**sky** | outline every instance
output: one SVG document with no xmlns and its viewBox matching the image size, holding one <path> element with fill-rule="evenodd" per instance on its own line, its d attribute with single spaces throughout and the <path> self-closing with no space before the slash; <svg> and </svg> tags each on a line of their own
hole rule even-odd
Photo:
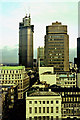
<svg viewBox="0 0 80 120">
<path fill-rule="evenodd" d="M 70 52 L 69 50 L 70 61 L 73 61 L 73 58 L 76 57 L 76 52 L 78 32 L 78 1 L 72 0 L 68 1 L 64 0 L 62 1 L 56 0 L 56 2 L 53 0 L 43 0 L 45 1 L 40 0 L 38 3 L 37 0 L 29 0 L 11 0 L 13 1 L 7 0 L 1 0 L 0 5 L 0 29 L 0 64 L 1 62 L 6 63 L 18 63 L 18 57 L 19 39 L 19 22 L 22 22 L 22 19 L 25 15 L 30 13 L 31 15 L 31 24 L 34 25 L 34 58 L 36 58 L 37 52 L 38 51 L 36 51 L 39 46 L 44 46 L 44 37 L 46 33 L 46 26 L 53 24 L 51 23 L 57 21 L 62 22 L 63 25 L 67 25 L 68 26 L 69 44 Z"/>
</svg>

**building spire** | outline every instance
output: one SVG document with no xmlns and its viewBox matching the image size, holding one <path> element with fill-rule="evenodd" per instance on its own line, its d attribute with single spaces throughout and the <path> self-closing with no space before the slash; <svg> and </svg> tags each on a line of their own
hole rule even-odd
<svg viewBox="0 0 80 120">
<path fill-rule="evenodd" d="M 29 19 L 30 17 L 30 12 L 29 14 Z"/>
<path fill-rule="evenodd" d="M 27 17 L 27 12 L 25 17 L 26 19 Z"/>
</svg>

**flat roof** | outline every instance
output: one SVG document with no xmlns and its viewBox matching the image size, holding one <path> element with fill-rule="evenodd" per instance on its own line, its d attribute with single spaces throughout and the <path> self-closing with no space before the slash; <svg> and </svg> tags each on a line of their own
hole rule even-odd
<svg viewBox="0 0 80 120">
<path fill-rule="evenodd" d="M 59 75 L 59 77 L 74 77 L 74 75 Z"/>
<path fill-rule="evenodd" d="M 57 93 L 50 91 L 36 91 L 28 95 L 31 96 L 61 96 L 59 95 L 61 94 Z"/>
<path fill-rule="evenodd" d="M 1 89 L 2 88 L 6 88 L 15 87 L 18 85 L 12 84 L 1 84 L 3 85 L 0 84 Z"/>
<path fill-rule="evenodd" d="M 61 88 L 58 87 L 50 86 L 50 89 L 55 92 L 80 92 L 80 88 L 76 87 L 72 88 L 73 87 L 68 88 L 64 88 L 60 87 Z"/>
<path fill-rule="evenodd" d="M 0 70 L 15 70 L 24 69 L 26 67 L 24 66 L 0 66 Z"/>
</svg>

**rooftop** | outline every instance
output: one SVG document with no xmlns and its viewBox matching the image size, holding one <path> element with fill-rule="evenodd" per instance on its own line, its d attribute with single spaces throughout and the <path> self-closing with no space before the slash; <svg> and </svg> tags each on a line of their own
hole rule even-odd
<svg viewBox="0 0 80 120">
<path fill-rule="evenodd" d="M 62 25 L 62 23 L 57 21 L 53 23 L 51 24 L 53 25 Z"/>
<path fill-rule="evenodd" d="M 50 89 L 52 89 L 52 91 L 57 92 L 80 92 L 80 88 L 76 87 L 72 88 L 73 87 L 68 88 L 64 88 L 57 86 L 52 85 L 51 87 L 50 85 Z"/>
<path fill-rule="evenodd" d="M 54 92 L 48 91 L 36 91 L 28 95 L 31 96 L 60 96 L 60 94 Z"/>
<path fill-rule="evenodd" d="M 26 67 L 24 66 L 0 66 L 0 70 L 15 70 L 24 69 Z"/>
<path fill-rule="evenodd" d="M 74 77 L 74 73 L 73 75 L 59 75 L 59 77 Z"/>
<path fill-rule="evenodd" d="M 1 84 L 3 85 L 0 84 L 1 89 L 2 88 L 6 88 L 15 87 L 18 85 L 12 84 Z"/>
<path fill-rule="evenodd" d="M 54 73 L 50 72 L 49 73 L 48 71 L 43 73 L 40 75 L 54 75 Z"/>
</svg>

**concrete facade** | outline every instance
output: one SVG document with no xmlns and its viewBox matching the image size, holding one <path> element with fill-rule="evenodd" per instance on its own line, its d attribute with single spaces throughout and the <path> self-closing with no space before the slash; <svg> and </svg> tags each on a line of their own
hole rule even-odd
<svg viewBox="0 0 80 120">
<path fill-rule="evenodd" d="M 50 66 L 54 67 L 54 71 L 56 72 L 61 71 L 69 71 L 69 37 L 67 33 L 67 27 L 66 25 L 62 25 L 61 23 L 56 21 L 56 23 L 52 23 L 52 25 L 46 27 L 45 43 L 44 52 L 45 56 L 44 61 L 45 59 L 45 64 L 46 66 Z"/>
<path fill-rule="evenodd" d="M 25 67 L 23 66 L 4 66 L 0 67 L 0 85 L 4 86 L 4 85 L 8 86 L 9 84 L 12 85 L 10 84 L 14 85 L 12 84 L 17 85 L 18 85 L 18 99 L 22 99 L 23 97 L 24 92 L 28 89 L 29 85 L 29 77 L 26 72 L 25 69 Z"/>
<path fill-rule="evenodd" d="M 37 48 L 37 59 L 40 59 L 38 58 L 43 59 L 44 59 L 44 47 L 41 47 Z"/>
<path fill-rule="evenodd" d="M 51 85 L 56 84 L 56 74 L 54 74 L 54 68 L 52 67 L 39 67 L 39 78 L 40 82 L 46 82 L 46 83 Z"/>
<path fill-rule="evenodd" d="M 45 72 L 49 72 L 54 73 L 54 68 L 52 67 L 39 67 L 39 75 L 40 75 Z"/>
<path fill-rule="evenodd" d="M 78 88 L 73 88 L 75 89 L 71 88 L 53 88 L 55 87 L 51 88 L 53 92 L 59 93 L 61 95 L 62 99 L 61 107 L 62 119 L 65 120 L 70 120 L 70 117 L 72 120 L 77 119 L 75 120 L 80 120 L 80 89 Z"/>
<path fill-rule="evenodd" d="M 62 74 L 56 75 L 56 84 L 59 86 L 63 87 L 64 89 L 64 87 L 68 88 L 72 87 L 72 88 L 77 86 L 77 85 L 76 81 L 77 83 L 76 77 L 76 73 L 72 74 L 67 73 L 69 74 L 65 73 L 67 74 Z"/>
<path fill-rule="evenodd" d="M 38 47 L 37 50 L 37 63 L 39 67 L 42 66 L 44 66 L 44 47 Z"/>
<path fill-rule="evenodd" d="M 44 73 L 40 75 L 40 82 L 44 82 L 43 81 L 45 82 L 46 80 L 46 83 L 51 85 L 55 84 L 56 86 L 56 74 L 51 74 L 45 73 L 44 75 Z"/>
<path fill-rule="evenodd" d="M 35 92 L 30 95 L 26 95 L 26 120 L 31 120 L 33 119 L 38 120 L 36 119 L 41 120 L 51 120 L 49 119 L 53 120 L 53 119 L 57 120 L 61 120 L 61 97 L 60 95 L 53 92 L 39 91 L 37 91 Z"/>
<path fill-rule="evenodd" d="M 77 87 L 80 88 L 80 73 L 77 73 Z"/>
<path fill-rule="evenodd" d="M 80 37 L 78 38 L 77 39 L 77 64 L 79 71 L 80 69 Z"/>
</svg>

